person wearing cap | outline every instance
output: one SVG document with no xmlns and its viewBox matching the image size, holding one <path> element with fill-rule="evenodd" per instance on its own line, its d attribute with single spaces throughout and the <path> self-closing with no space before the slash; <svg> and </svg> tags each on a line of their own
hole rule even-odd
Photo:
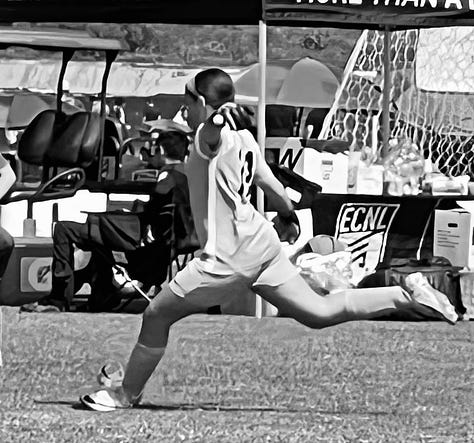
<svg viewBox="0 0 474 443">
<path fill-rule="evenodd" d="M 257 294 L 277 308 L 282 315 L 290 317 L 311 328 L 320 329 L 347 321 L 367 319 L 402 308 L 425 309 L 430 301 L 447 321 L 455 322 L 453 307 L 449 308 L 425 287 L 411 294 L 399 287 L 344 290 L 324 297 L 315 293 L 283 251 L 279 236 L 271 223 L 253 207 L 249 199 L 249 188 L 254 183 L 262 189 L 278 213 L 274 223 L 290 242 L 296 240 L 298 229 L 292 203 L 266 163 L 254 138 L 245 127 L 249 117 L 245 109 L 234 104 L 234 87 L 230 76 L 220 69 L 210 69 L 199 72 L 186 86 L 184 113 L 189 126 L 197 131 L 186 164 L 192 213 L 202 252 L 200 256 L 193 259 L 166 284 L 145 310 L 139 335 L 130 357 L 123 377 L 115 376 L 104 368 L 100 378 L 102 384 L 112 386 L 81 397 L 81 402 L 90 409 L 98 411 L 110 411 L 132 407 L 140 402 L 146 383 L 165 353 L 170 327 L 179 320 L 192 314 L 204 313 L 209 306 L 226 304 L 230 299 L 241 297 L 249 292 Z"/>
<path fill-rule="evenodd" d="M 177 220 L 179 224 L 176 234 L 182 238 L 193 238 L 194 228 L 189 204 L 188 187 L 183 167 L 183 160 L 187 154 L 188 146 L 187 134 L 179 131 L 166 131 L 159 134 L 158 142 L 161 150 L 160 161 L 161 167 L 154 191 L 142 209 L 136 212 L 115 211 L 89 214 L 85 223 L 69 221 L 60 221 L 56 223 L 53 236 L 52 290 L 47 296 L 35 303 L 23 305 L 22 312 L 60 312 L 69 310 L 75 293 L 86 282 L 91 284 L 92 290 L 89 299 L 89 309 L 93 311 L 110 310 L 120 302 L 120 295 L 114 296 L 113 275 L 112 265 L 117 257 L 123 262 L 130 276 L 141 283 L 146 287 L 159 286 L 166 278 L 170 253 L 170 246 L 167 232 L 169 219 L 162 221 L 159 217 L 163 207 L 171 202 L 176 204 L 178 215 Z M 84 251 L 91 251 L 90 264 L 80 271 L 74 271 L 74 252 L 77 248 Z"/>
</svg>

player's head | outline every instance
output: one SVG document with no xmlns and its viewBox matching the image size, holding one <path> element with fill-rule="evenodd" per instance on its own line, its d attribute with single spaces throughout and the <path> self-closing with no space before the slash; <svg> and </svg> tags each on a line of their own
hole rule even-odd
<svg viewBox="0 0 474 443">
<path fill-rule="evenodd" d="M 186 118 L 188 124 L 191 128 L 195 129 L 218 108 L 225 103 L 234 101 L 235 91 L 232 79 L 229 75 L 220 69 L 212 68 L 200 72 L 186 84 L 185 91 L 185 105 L 187 113 Z"/>
</svg>

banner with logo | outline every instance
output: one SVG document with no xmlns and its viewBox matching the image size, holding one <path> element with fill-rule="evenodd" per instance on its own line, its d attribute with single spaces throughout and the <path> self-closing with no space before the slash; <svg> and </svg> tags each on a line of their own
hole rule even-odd
<svg viewBox="0 0 474 443">
<path fill-rule="evenodd" d="M 313 196 L 312 209 L 313 235 L 324 234 L 336 236 L 347 243 L 352 252 L 355 265 L 353 270 L 358 276 L 370 272 L 377 267 L 388 265 L 393 259 L 428 258 L 432 256 L 433 250 L 433 232 L 434 208 L 449 209 L 457 206 L 455 201 L 461 196 L 444 196 L 440 197 L 430 196 L 404 196 L 400 197 L 379 195 L 366 195 L 350 194 L 342 195 L 318 193 Z"/>
<path fill-rule="evenodd" d="M 379 203 L 348 203 L 342 205 L 338 214 L 335 233 L 336 237 L 346 243 L 352 255 L 352 262 L 353 280 L 358 282 L 366 275 L 373 272 L 383 258 L 386 246 L 388 234 L 394 218 L 401 204 Z"/>
</svg>

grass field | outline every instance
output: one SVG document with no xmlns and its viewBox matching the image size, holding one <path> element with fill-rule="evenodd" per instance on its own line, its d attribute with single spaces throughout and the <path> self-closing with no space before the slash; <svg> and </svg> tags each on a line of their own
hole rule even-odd
<svg viewBox="0 0 474 443">
<path fill-rule="evenodd" d="M 3 307 L 4 317 L 3 366 L 0 370 L 0 442 L 285 442 L 474 442 L 474 322 L 462 322 L 453 327 L 443 323 L 365 322 L 347 324 L 320 331 L 309 330 L 288 319 L 231 317 L 225 316 L 195 316 L 178 323 L 172 331 L 170 346 L 160 369 L 149 382 L 142 407 L 115 413 L 99 414 L 84 410 L 78 402 L 78 396 L 94 388 L 97 369 L 108 359 L 126 360 L 140 325 L 140 316 L 127 314 L 18 314 L 18 309 Z"/>
</svg>

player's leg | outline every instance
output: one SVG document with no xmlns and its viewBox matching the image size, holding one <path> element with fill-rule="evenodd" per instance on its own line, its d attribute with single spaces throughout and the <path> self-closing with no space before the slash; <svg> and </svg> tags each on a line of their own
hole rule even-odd
<svg viewBox="0 0 474 443">
<path fill-rule="evenodd" d="M 201 313 L 205 313 L 208 307 L 207 305 L 200 306 L 190 302 L 185 298 L 178 296 L 166 285 L 163 289 L 152 301 L 143 314 L 142 326 L 137 343 L 132 353 L 128 363 L 123 382 L 123 386 L 125 390 L 130 396 L 135 397 L 141 394 L 146 382 L 163 356 L 168 340 L 170 327 L 179 320 L 193 314 Z"/>
<path fill-rule="evenodd" d="M 430 286 L 428 282 L 417 273 L 407 277 L 407 283 L 410 288 L 410 294 L 399 286 L 372 288 L 348 289 L 325 296 L 315 293 L 301 275 L 297 274 L 292 264 L 280 254 L 265 269 L 254 284 L 254 288 L 260 295 L 279 309 L 282 314 L 290 316 L 303 323 L 313 328 L 321 328 L 347 321 L 370 319 L 402 310 L 413 310 L 423 315 L 436 316 L 454 324 L 458 317 L 453 306 L 445 295 Z M 282 275 L 288 277 L 282 280 Z"/>
<path fill-rule="evenodd" d="M 144 312 L 141 329 L 138 340 L 129 357 L 121 387 L 114 391 L 108 391 L 100 390 L 93 394 L 81 397 L 81 402 L 93 410 L 106 411 L 128 407 L 138 402 L 148 380 L 163 357 L 168 341 L 170 327 L 179 320 L 192 314 L 205 313 L 208 306 L 191 303 L 185 298 L 178 296 L 166 285 L 162 290 L 152 301 Z"/>
<path fill-rule="evenodd" d="M 264 285 L 260 284 L 254 287 L 257 293 L 270 303 L 277 307 L 280 313 L 293 318 L 309 327 L 318 329 L 348 321 L 370 319 L 402 309 L 411 309 L 414 303 L 410 295 L 398 286 L 378 288 L 356 289 L 350 289 L 324 296 L 315 293 L 301 276 L 297 274 L 285 282 L 277 286 Z"/>
<path fill-rule="evenodd" d="M 430 286 L 428 282 L 417 274 L 413 274 L 407 278 L 407 283 L 410 293 L 397 286 L 371 288 L 349 289 L 323 296 L 315 292 L 310 286 L 311 280 L 307 282 L 282 251 L 269 262 L 265 263 L 257 278 L 253 283 L 253 289 L 266 300 L 278 308 L 281 314 L 289 316 L 312 328 L 322 328 L 347 321 L 371 319 L 399 311 L 413 310 L 423 315 L 436 313 L 437 316 L 453 324 L 457 321 L 457 314 L 446 296 Z"/>
<path fill-rule="evenodd" d="M 188 264 L 152 301 L 144 313 L 142 326 L 137 343 L 130 358 L 123 382 L 124 390 L 130 398 L 135 398 L 142 393 L 146 382 L 161 359 L 167 345 L 170 327 L 179 320 L 192 314 L 205 313 L 212 306 L 220 305 L 234 297 L 238 297 L 244 289 L 248 290 L 248 286 L 243 286 L 240 276 L 221 276 L 209 274 L 202 269 L 199 261 L 195 259 Z"/>
</svg>

